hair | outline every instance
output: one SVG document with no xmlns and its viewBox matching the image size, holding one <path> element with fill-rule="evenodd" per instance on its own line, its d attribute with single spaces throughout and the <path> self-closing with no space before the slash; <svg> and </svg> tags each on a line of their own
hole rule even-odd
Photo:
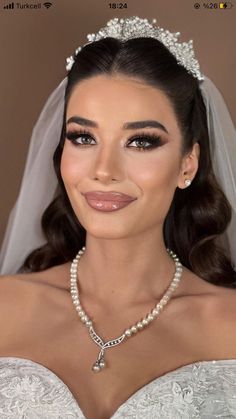
<svg viewBox="0 0 236 419">
<path fill-rule="evenodd" d="M 53 199 L 42 215 L 41 226 L 47 242 L 42 246 L 32 251 L 25 259 L 18 272 L 37 272 L 73 260 L 81 248 L 85 246 L 86 232 L 75 214 L 67 195 L 60 171 L 60 165 L 66 132 L 66 111 L 68 102 L 75 86 L 83 80 L 99 75 L 123 75 L 137 80 L 159 89 L 168 97 L 172 105 L 182 134 L 181 155 L 183 157 L 192 150 L 194 143 L 198 142 L 200 146 L 200 153 L 198 170 L 190 186 L 184 189 L 176 188 L 170 207 L 163 224 L 163 233 L 165 245 L 177 254 L 182 264 L 205 280 L 216 285 L 232 288 L 236 288 L 236 272 L 229 257 L 229 253 L 222 245 L 226 229 L 232 218 L 232 208 L 217 180 L 213 171 L 207 123 L 206 110 L 199 86 L 199 81 L 181 65 L 177 61 L 168 48 L 156 39 L 144 37 L 123 41 L 110 37 L 85 45 L 74 58 L 74 63 L 68 74 L 68 80 L 65 93 L 65 100 L 62 131 L 59 143 L 53 155 L 54 168 L 58 181 L 57 189 Z"/>
</svg>

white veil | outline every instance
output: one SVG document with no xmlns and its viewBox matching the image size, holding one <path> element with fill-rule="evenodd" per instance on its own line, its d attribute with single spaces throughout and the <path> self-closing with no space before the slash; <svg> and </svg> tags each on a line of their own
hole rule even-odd
<svg viewBox="0 0 236 419">
<path fill-rule="evenodd" d="M 232 216 L 231 221 L 221 242 L 225 244 L 226 249 L 230 250 L 231 259 L 235 269 L 236 267 L 236 133 L 234 125 L 227 107 L 221 94 L 211 80 L 205 76 L 205 81 L 199 85 L 201 90 L 207 113 L 208 129 L 210 141 L 210 146 L 214 173 L 216 177 L 231 205 L 232 209 Z"/>
<path fill-rule="evenodd" d="M 0 254 L 0 275 L 16 274 L 25 258 L 32 250 L 46 243 L 41 230 L 41 219 L 43 212 L 54 197 L 58 181 L 53 166 L 53 154 L 60 139 L 63 120 L 64 97 L 67 80 L 67 76 L 50 95 L 33 130 L 28 155 L 18 198 L 10 214 Z M 224 100 L 215 86 L 205 75 L 205 80 L 199 84 L 206 105 L 214 171 L 232 207 L 232 219 L 225 235 L 225 241 L 230 247 L 232 263 L 236 266 L 236 147 L 236 134 L 234 126 Z"/>
<path fill-rule="evenodd" d="M 0 253 L 0 275 L 17 273 L 26 256 L 34 249 L 46 243 L 41 227 L 41 218 L 44 211 L 49 204 L 53 199 L 58 181 L 55 174 L 53 164 L 53 155 L 60 138 L 63 120 L 64 98 L 65 89 L 67 84 L 67 78 L 66 76 L 48 98 L 33 129 L 27 158 L 20 189 L 18 197 L 15 204 L 10 213 L 6 230 Z"/>
</svg>

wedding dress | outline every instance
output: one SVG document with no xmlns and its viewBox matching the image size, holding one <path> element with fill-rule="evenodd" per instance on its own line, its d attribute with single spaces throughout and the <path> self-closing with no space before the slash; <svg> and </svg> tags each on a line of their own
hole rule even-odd
<svg viewBox="0 0 236 419">
<path fill-rule="evenodd" d="M 188 419 L 192 418 L 209 419 L 219 418 L 224 419 L 236 418 L 236 359 L 225 359 L 223 360 L 201 361 L 182 366 L 153 380 L 130 396 L 116 411 L 110 419 Z M 13 357 L 0 357 L 0 419 L 84 419 L 85 417 L 75 397 L 61 378 L 52 371 L 41 364 L 28 359 Z"/>
</svg>

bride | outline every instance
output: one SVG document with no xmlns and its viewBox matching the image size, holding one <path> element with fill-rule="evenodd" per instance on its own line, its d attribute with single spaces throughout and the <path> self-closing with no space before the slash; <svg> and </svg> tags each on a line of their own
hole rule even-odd
<svg viewBox="0 0 236 419">
<path fill-rule="evenodd" d="M 11 215 L 1 253 L 0 318 L 1 331 L 0 358 L 0 418 L 87 418 L 91 419 L 124 418 L 189 418 L 236 417 L 236 312 L 235 305 L 236 291 L 235 250 L 233 233 L 235 226 L 235 190 L 230 190 L 231 165 L 219 148 L 219 142 L 235 140 L 234 129 L 225 106 L 217 116 L 217 99 L 222 106 L 223 100 L 213 83 L 201 73 L 190 42 L 187 47 L 177 42 L 177 36 L 137 17 L 120 20 L 114 19 L 96 35 L 89 35 L 89 42 L 67 60 L 68 75 L 49 98 L 32 138 L 39 147 L 32 146 L 18 202 Z M 233 138 L 218 137 L 217 123 L 223 124 L 223 111 Z M 36 214 L 42 225 L 44 244 L 41 240 Z M 51 174 L 52 153 L 55 173 Z M 42 204 L 48 202 L 42 213 Z M 27 221 L 28 231 L 24 230 Z"/>
</svg>

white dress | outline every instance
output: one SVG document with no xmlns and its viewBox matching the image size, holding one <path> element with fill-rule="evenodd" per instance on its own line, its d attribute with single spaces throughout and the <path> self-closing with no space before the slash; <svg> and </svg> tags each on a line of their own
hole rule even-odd
<svg viewBox="0 0 236 419">
<path fill-rule="evenodd" d="M 125 401 L 111 417 L 113 419 L 129 418 L 136 419 L 188 419 L 192 418 L 211 419 L 219 418 L 224 419 L 236 418 L 236 359 L 200 361 L 180 367 L 157 378 L 138 390 Z M 13 357 L 0 357 L 0 419 L 84 419 L 85 417 L 72 393 L 65 383 L 54 373 L 43 365 L 28 359 Z"/>
</svg>

